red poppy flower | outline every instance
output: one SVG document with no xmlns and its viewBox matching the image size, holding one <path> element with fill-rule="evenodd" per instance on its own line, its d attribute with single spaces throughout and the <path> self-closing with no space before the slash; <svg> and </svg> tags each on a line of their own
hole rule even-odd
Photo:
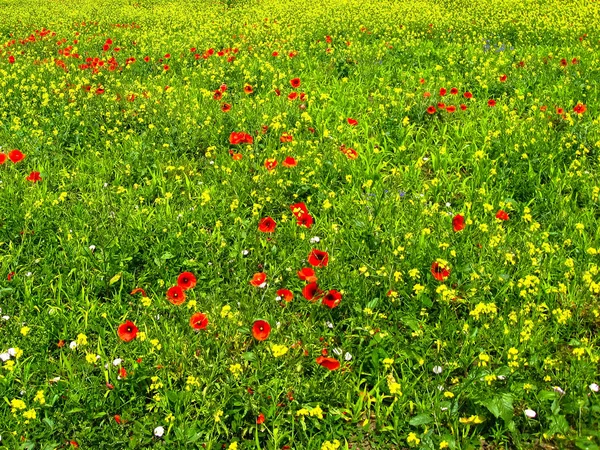
<svg viewBox="0 0 600 450">
<path fill-rule="evenodd" d="M 473 96 L 471 92 L 467 91 L 463 94 L 464 98 L 471 99 Z"/>
<path fill-rule="evenodd" d="M 310 268 L 304 268 L 297 272 L 299 279 L 303 281 L 307 281 L 308 283 L 312 283 L 317 281 L 317 277 L 316 277 L 314 269 Z"/>
<path fill-rule="evenodd" d="M 467 105 L 463 104 L 461 104 L 460 107 L 461 110 L 463 111 L 467 110 Z"/>
<path fill-rule="evenodd" d="M 348 124 L 352 126 L 356 126 L 358 123 L 358 121 L 352 118 L 348 118 L 347 120 Z"/>
<path fill-rule="evenodd" d="M 465 227 L 465 221 L 464 216 L 458 214 L 453 217 L 452 222 L 454 232 L 458 232 L 464 229 Z"/>
<path fill-rule="evenodd" d="M 431 97 L 431 93 L 429 92 L 424 92 L 423 97 L 425 98 L 429 98 Z"/>
<path fill-rule="evenodd" d="M 496 215 L 496 218 L 500 220 L 505 221 L 509 220 L 509 214 L 502 210 L 499 210 Z"/>
<path fill-rule="evenodd" d="M 299 226 L 303 226 L 307 228 L 311 228 L 314 223 L 314 218 L 308 213 L 304 213 L 298 217 L 297 224 Z"/>
<path fill-rule="evenodd" d="M 128 374 L 125 368 L 124 367 L 120 367 L 118 371 L 119 375 L 118 376 L 119 379 L 124 379 L 126 378 Z"/>
<path fill-rule="evenodd" d="M 185 302 L 186 297 L 185 293 L 179 285 L 169 288 L 166 294 L 168 300 L 174 305 L 180 305 Z"/>
<path fill-rule="evenodd" d="M 280 54 L 276 51 L 275 50 L 272 54 L 273 57 L 278 57 L 279 55 Z"/>
<path fill-rule="evenodd" d="M 440 109 L 445 109 L 446 106 L 445 103 L 441 102 L 437 104 L 437 107 Z"/>
<path fill-rule="evenodd" d="M 8 60 L 10 64 L 14 64 L 15 62 L 15 58 L 12 54 L 11 56 L 9 56 Z"/>
<path fill-rule="evenodd" d="M 231 109 L 232 108 L 230 104 L 226 103 L 224 103 L 223 105 L 222 103 L 221 110 L 224 112 L 229 112 Z"/>
<path fill-rule="evenodd" d="M 194 313 L 191 317 L 189 322 L 191 327 L 197 330 L 202 330 L 206 328 L 209 322 L 206 314 L 197 312 L 199 313 Z"/>
<path fill-rule="evenodd" d="M 280 142 L 285 143 L 292 142 L 293 140 L 293 136 L 287 133 L 283 133 L 280 138 Z"/>
<path fill-rule="evenodd" d="M 265 417 L 263 413 L 260 413 L 257 418 L 255 423 L 259 425 L 264 423 L 265 421 Z"/>
<path fill-rule="evenodd" d="M 427 81 L 423 78 L 422 78 L 419 80 L 420 84 L 423 84 Z"/>
<path fill-rule="evenodd" d="M 338 306 L 341 302 L 342 298 L 342 294 L 336 290 L 331 290 L 327 292 L 327 293 L 323 298 L 322 303 L 329 308 L 332 309 Z"/>
<path fill-rule="evenodd" d="M 252 144 L 253 142 L 253 137 L 250 135 L 244 132 L 232 132 L 230 135 L 230 144 L 233 145 L 242 144 L 240 143 Z"/>
<path fill-rule="evenodd" d="M 267 277 L 266 273 L 262 272 L 260 272 L 254 274 L 252 279 L 250 282 L 251 285 L 258 287 L 260 287 L 266 283 L 266 279 Z"/>
<path fill-rule="evenodd" d="M 309 301 L 314 302 L 323 296 L 323 291 L 319 287 L 316 282 L 312 282 L 303 287 L 302 293 L 305 299 Z"/>
<path fill-rule="evenodd" d="M 355 149 L 351 148 L 346 148 L 344 151 L 344 153 L 348 159 L 353 160 L 357 159 L 358 157 L 358 153 Z"/>
<path fill-rule="evenodd" d="M 213 95 L 213 99 L 219 101 L 217 100 L 221 100 L 223 94 L 222 93 L 220 90 L 216 90 Z"/>
<path fill-rule="evenodd" d="M 308 261 L 312 266 L 317 267 L 327 267 L 329 259 L 329 256 L 327 252 L 316 249 L 313 249 L 308 257 Z"/>
<path fill-rule="evenodd" d="M 286 157 L 282 163 L 283 166 L 289 168 L 297 166 L 297 162 L 293 157 L 289 156 L 287 157 Z"/>
<path fill-rule="evenodd" d="M 290 208 L 295 217 L 298 218 L 303 214 L 307 214 L 308 210 L 306 206 L 303 202 L 299 202 L 290 206 Z"/>
<path fill-rule="evenodd" d="M 436 108 L 433 106 L 429 106 L 427 109 L 427 113 L 430 114 L 434 114 L 436 112 Z"/>
<path fill-rule="evenodd" d="M 326 368 L 331 371 L 339 369 L 340 365 L 339 361 L 333 358 L 321 356 L 320 356 L 316 358 L 316 363 Z"/>
<path fill-rule="evenodd" d="M 20 150 L 16 149 L 14 149 L 8 153 L 8 157 L 13 163 L 17 163 L 21 161 L 25 158 L 25 156 Z"/>
<path fill-rule="evenodd" d="M 232 159 L 235 161 L 241 160 L 243 157 L 244 156 L 240 153 L 232 153 Z"/>
<path fill-rule="evenodd" d="M 276 294 L 277 294 L 278 297 L 280 297 L 287 302 L 291 302 L 293 298 L 293 294 L 290 290 L 286 289 L 279 289 Z"/>
<path fill-rule="evenodd" d="M 314 223 L 314 219 L 310 214 L 306 213 L 307 214 L 303 214 L 298 218 L 297 223 L 298 226 L 303 226 L 307 228 L 311 228 Z"/>
<path fill-rule="evenodd" d="M 251 94 L 253 93 L 253 89 L 252 86 L 248 85 L 245 85 L 243 89 L 246 94 Z"/>
<path fill-rule="evenodd" d="M 563 115 L 564 113 L 564 109 L 559 107 L 557 108 L 556 109 L 556 113 L 559 115 Z"/>
<path fill-rule="evenodd" d="M 452 87 L 454 88 L 451 88 L 450 93 L 452 95 L 457 95 L 459 91 L 458 90 L 456 87 Z"/>
<path fill-rule="evenodd" d="M 560 60 L 560 63 L 561 67 L 566 67 L 568 65 L 568 61 L 564 58 Z"/>
<path fill-rule="evenodd" d="M 179 275 L 177 280 L 177 284 L 182 290 L 186 290 L 194 288 L 196 285 L 196 277 L 190 272 L 184 272 Z"/>
<path fill-rule="evenodd" d="M 34 171 L 32 171 L 26 178 L 27 181 L 36 182 L 38 182 L 42 180 L 41 175 L 40 177 L 40 172 Z"/>
<path fill-rule="evenodd" d="M 227 85 L 226 84 L 222 84 L 219 89 L 220 91 L 224 93 L 227 89 Z"/>
<path fill-rule="evenodd" d="M 456 107 L 454 105 L 450 105 L 446 107 L 446 111 L 449 113 L 454 113 L 456 111 Z"/>
<path fill-rule="evenodd" d="M 444 88 L 441 88 L 439 92 L 440 97 L 441 96 L 445 96 L 447 92 L 448 91 Z"/>
<path fill-rule="evenodd" d="M 500 76 L 499 79 L 500 82 L 506 82 L 507 80 L 507 76 L 508 75 L 504 74 Z"/>
<path fill-rule="evenodd" d="M 268 338 L 271 331 L 271 326 L 267 321 L 263 320 L 258 320 L 253 323 L 252 329 L 252 333 L 254 338 L 259 341 L 264 341 Z"/>
<path fill-rule="evenodd" d="M 298 93 L 297 92 L 293 92 L 288 95 L 288 99 L 292 101 L 296 99 L 298 97 Z"/>
<path fill-rule="evenodd" d="M 122 423 L 122 419 L 121 419 L 120 415 L 114 415 L 114 419 L 116 423 L 120 425 Z"/>
<path fill-rule="evenodd" d="M 277 164 L 277 160 L 274 158 L 267 158 L 264 163 L 265 168 L 270 171 L 274 170 L 276 168 Z"/>
<path fill-rule="evenodd" d="M 293 88 L 297 88 L 301 85 L 301 81 L 300 78 L 294 78 L 290 80 L 290 83 Z"/>
<path fill-rule="evenodd" d="M 136 338 L 138 332 L 138 328 L 136 327 L 134 323 L 129 320 L 122 324 L 118 328 L 118 334 L 119 338 L 125 342 L 129 342 Z"/>
<path fill-rule="evenodd" d="M 143 59 L 147 64 L 150 60 L 150 57 L 149 56 L 145 56 Z"/>
<path fill-rule="evenodd" d="M 259 231 L 263 232 L 264 233 L 273 233 L 275 230 L 276 226 L 276 222 L 270 217 L 266 217 L 266 218 L 261 219 L 258 226 Z"/>
<path fill-rule="evenodd" d="M 450 276 L 450 272 L 449 268 L 443 266 L 436 261 L 434 261 L 431 266 L 431 272 L 435 279 L 439 281 L 443 281 Z"/>
<path fill-rule="evenodd" d="M 2 153 L 0 153 L 0 165 L 4 164 L 8 158 L 6 154 Z"/>
<path fill-rule="evenodd" d="M 487 105 L 490 107 L 495 107 L 496 105 L 496 101 L 494 99 L 490 99 L 489 101 L 488 99 Z"/>
<path fill-rule="evenodd" d="M 578 102 L 576 106 L 573 109 L 573 111 L 579 115 L 583 114 L 586 110 L 586 105 L 582 104 L 583 103 Z"/>
</svg>

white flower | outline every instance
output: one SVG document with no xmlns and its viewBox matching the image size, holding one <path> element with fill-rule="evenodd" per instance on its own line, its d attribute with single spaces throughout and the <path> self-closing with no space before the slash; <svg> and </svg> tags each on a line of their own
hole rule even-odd
<svg viewBox="0 0 600 450">
<path fill-rule="evenodd" d="M 70 349 L 75 349 L 77 347 L 77 343 L 74 341 L 72 341 L 69 345 Z"/>
<path fill-rule="evenodd" d="M 445 390 L 444 386 L 440 385 L 436 388 L 440 391 L 444 391 Z"/>
<path fill-rule="evenodd" d="M 348 352 L 346 352 L 344 356 L 344 358 L 347 362 L 348 361 L 352 360 L 353 356 Z"/>
<path fill-rule="evenodd" d="M 27 272 L 25 275 L 28 277 L 30 277 L 32 274 L 32 272 Z"/>
<path fill-rule="evenodd" d="M 443 407 L 442 406 L 441 411 L 445 411 L 448 410 L 448 407 Z"/>
<path fill-rule="evenodd" d="M 526 409 L 524 412 L 525 415 L 529 418 L 534 418 L 538 415 L 537 414 L 534 410 L 530 409 Z"/>
<path fill-rule="evenodd" d="M 555 386 L 554 385 L 553 390 L 556 392 L 562 395 L 566 394 L 565 393 L 565 391 L 561 388 L 557 386 Z"/>
<path fill-rule="evenodd" d="M 157 437 L 162 437 L 164 433 L 164 427 L 160 426 L 159 426 L 154 429 L 154 435 Z"/>
<path fill-rule="evenodd" d="M 320 237 L 316 236 L 315 236 L 310 239 L 310 243 L 315 244 L 315 243 L 319 243 L 320 241 Z"/>
<path fill-rule="evenodd" d="M 332 323 L 328 321 L 329 322 L 326 322 L 327 327 L 331 329 L 335 328 L 334 327 L 333 323 Z"/>
<path fill-rule="evenodd" d="M 89 248 L 89 250 L 93 252 L 96 248 L 96 246 L 94 245 L 90 245 Z"/>
<path fill-rule="evenodd" d="M 5 322 L 6 321 L 10 319 L 10 316 L 7 315 L 3 315 L 5 316 L 2 316 L 2 318 Z"/>
<path fill-rule="evenodd" d="M 8 360 L 9 360 L 11 355 L 7 352 L 0 354 L 0 360 L 2 360 L 4 362 Z"/>
<path fill-rule="evenodd" d="M 446 202 L 445 206 L 449 208 L 451 207 L 451 203 L 450 202 Z"/>
<path fill-rule="evenodd" d="M 112 364 L 115 366 L 117 366 L 121 364 L 122 363 L 122 359 L 120 358 L 116 358 L 118 359 L 113 360 Z"/>
<path fill-rule="evenodd" d="M 262 288 L 264 288 L 268 285 L 266 284 L 268 283 L 264 282 L 262 283 L 257 287 Z"/>
<path fill-rule="evenodd" d="M 593 383 L 589 385 L 589 389 L 594 392 L 598 392 L 600 388 L 599 388 L 598 384 L 594 383 Z"/>
<path fill-rule="evenodd" d="M 441 374 L 443 370 L 441 366 L 434 366 L 433 368 L 433 372 L 436 374 Z"/>
<path fill-rule="evenodd" d="M 16 356 L 16 352 L 15 348 L 9 348 L 7 352 L 11 355 L 10 356 L 16 357 L 14 356 Z"/>
<path fill-rule="evenodd" d="M 50 383 L 58 383 L 56 382 L 60 381 L 60 377 L 58 376 L 50 380 Z"/>
<path fill-rule="evenodd" d="M 281 322 L 277 321 L 279 322 L 276 322 L 276 327 L 278 330 L 281 326 Z"/>
<path fill-rule="evenodd" d="M 340 348 L 334 348 L 333 351 L 334 354 L 338 356 L 340 356 L 342 353 L 342 349 Z"/>
</svg>

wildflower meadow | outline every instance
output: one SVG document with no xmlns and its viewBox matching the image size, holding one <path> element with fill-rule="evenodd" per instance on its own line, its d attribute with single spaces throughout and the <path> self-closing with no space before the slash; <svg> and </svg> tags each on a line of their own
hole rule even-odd
<svg viewBox="0 0 600 450">
<path fill-rule="evenodd" d="M 600 448 L 600 171 L 600 2 L 593 0 L 330 0 L 189 0 L 4 0 L 0 6 L 0 449 L 229 449 L 310 450 Z"/>
</svg>

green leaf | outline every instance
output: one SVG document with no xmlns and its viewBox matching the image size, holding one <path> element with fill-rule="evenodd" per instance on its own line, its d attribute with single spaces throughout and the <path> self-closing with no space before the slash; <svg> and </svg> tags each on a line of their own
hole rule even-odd
<svg viewBox="0 0 600 450">
<path fill-rule="evenodd" d="M 428 424 L 432 422 L 433 421 L 432 417 L 428 414 L 420 414 L 410 419 L 409 424 L 413 426 L 418 426 Z"/>
<path fill-rule="evenodd" d="M 109 282 L 109 285 L 112 285 L 119 281 L 121 278 L 122 273 L 118 273 L 111 278 Z"/>
</svg>

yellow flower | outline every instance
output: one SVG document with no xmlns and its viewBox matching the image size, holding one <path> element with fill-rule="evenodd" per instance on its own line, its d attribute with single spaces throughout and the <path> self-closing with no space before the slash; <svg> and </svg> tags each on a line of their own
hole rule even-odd
<svg viewBox="0 0 600 450">
<path fill-rule="evenodd" d="M 309 411 L 309 415 L 312 417 L 316 417 L 319 419 L 323 419 L 323 411 L 319 405 L 316 406 Z"/>
<path fill-rule="evenodd" d="M 407 438 L 407 442 L 411 447 L 413 446 L 417 446 L 420 442 L 420 440 L 414 432 L 409 433 L 409 434 Z"/>
<path fill-rule="evenodd" d="M 24 417 L 27 419 L 34 419 L 37 417 L 34 409 L 31 409 L 23 413 L 23 417 Z"/>
<path fill-rule="evenodd" d="M 44 390 L 38 390 L 34 398 L 34 401 L 40 403 L 41 405 L 45 404 Z"/>
<path fill-rule="evenodd" d="M 288 352 L 288 348 L 284 345 L 271 344 L 271 351 L 274 357 L 280 357 L 284 355 Z"/>
<path fill-rule="evenodd" d="M 444 449 L 449 447 L 449 443 L 448 442 L 444 440 L 445 441 L 441 441 L 439 445 L 439 449 Z"/>
<path fill-rule="evenodd" d="M 223 411 L 222 410 L 218 410 L 214 415 L 214 418 L 215 422 L 219 422 L 222 420 L 220 419 L 223 415 Z"/>
<path fill-rule="evenodd" d="M 81 333 L 77 335 L 76 342 L 78 346 L 82 346 L 87 345 L 88 341 L 87 340 L 87 336 L 84 334 Z"/>
<path fill-rule="evenodd" d="M 296 414 L 296 416 L 305 416 L 309 415 L 309 410 L 305 408 L 301 408 L 303 409 L 298 410 Z"/>
<path fill-rule="evenodd" d="M 26 409 L 26 405 L 24 401 L 20 399 L 12 399 L 10 403 L 11 409 L 12 407 L 11 412 L 16 412 L 17 410 L 21 410 Z"/>
<path fill-rule="evenodd" d="M 26 326 L 23 326 L 20 331 L 20 332 L 23 336 L 27 336 L 27 335 L 30 331 L 31 330 L 30 327 Z"/>
<path fill-rule="evenodd" d="M 228 450 L 236 450 L 238 449 L 238 445 L 237 442 L 233 442 L 228 446 Z"/>
<path fill-rule="evenodd" d="M 148 297 L 143 297 L 142 296 L 141 301 L 144 307 L 146 307 L 150 306 L 152 302 L 150 298 Z"/>
<path fill-rule="evenodd" d="M 238 363 L 236 364 L 234 364 L 230 365 L 229 369 L 233 376 L 237 378 L 241 374 L 243 370 L 241 365 Z"/>
<path fill-rule="evenodd" d="M 340 446 L 341 444 L 339 440 L 335 439 L 333 442 L 327 441 L 324 442 L 321 447 L 321 450 L 337 450 Z"/>
<path fill-rule="evenodd" d="M 94 364 L 96 361 L 96 355 L 92 353 L 87 353 L 86 356 L 86 361 L 91 364 Z"/>
<path fill-rule="evenodd" d="M 3 368 L 4 368 L 9 371 L 13 371 L 14 369 L 15 362 L 13 360 L 9 360 L 4 363 Z"/>
</svg>

